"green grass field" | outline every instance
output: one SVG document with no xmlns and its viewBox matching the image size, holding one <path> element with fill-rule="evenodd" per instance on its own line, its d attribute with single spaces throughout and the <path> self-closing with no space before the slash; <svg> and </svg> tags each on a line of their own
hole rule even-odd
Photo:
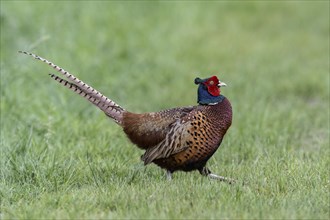
<svg viewBox="0 0 330 220">
<path fill-rule="evenodd" d="M 329 141 L 329 1 L 316 1 L 192 2 L 91 2 L 1 1 L 1 138 L 0 175 L 1 219 L 101 219 L 303 219 L 329 219 L 330 156 Z M 195 105 L 197 86 L 192 82 L 196 76 L 205 77 L 215 74 L 229 86 L 221 91 L 232 103 L 234 114 L 232 125 L 217 153 L 209 160 L 208 166 L 214 173 L 237 179 L 237 184 L 230 185 L 203 177 L 197 172 L 175 172 L 172 182 L 166 180 L 164 171 L 154 165 L 144 167 L 139 157 L 143 152 L 129 142 L 120 128 L 96 108 L 72 92 L 52 81 L 47 74 L 55 72 L 44 64 L 16 51 L 27 50 L 53 61 L 102 92 L 130 111 L 139 112 L 155 111 L 178 106 Z"/>
</svg>

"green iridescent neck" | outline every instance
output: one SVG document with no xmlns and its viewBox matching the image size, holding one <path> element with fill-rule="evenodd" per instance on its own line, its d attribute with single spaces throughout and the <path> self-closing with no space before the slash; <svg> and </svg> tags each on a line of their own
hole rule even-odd
<svg viewBox="0 0 330 220">
<path fill-rule="evenodd" d="M 201 99 L 198 99 L 198 103 L 201 105 L 214 105 L 219 103 L 222 102 L 225 97 L 222 95 L 215 97 L 205 97 Z"/>
</svg>

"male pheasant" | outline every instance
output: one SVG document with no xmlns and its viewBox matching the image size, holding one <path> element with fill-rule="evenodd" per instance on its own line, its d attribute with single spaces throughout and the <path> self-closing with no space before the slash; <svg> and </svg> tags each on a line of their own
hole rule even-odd
<svg viewBox="0 0 330 220">
<path fill-rule="evenodd" d="M 49 61 L 32 53 L 19 51 L 46 63 L 68 79 L 67 80 L 53 74 L 49 74 L 54 80 L 77 93 L 99 108 L 109 117 L 122 127 L 128 138 L 136 145 L 146 151 L 141 157 L 145 165 L 149 164 L 153 162 L 167 171 L 168 178 L 171 179 L 172 173 L 179 170 L 184 171 L 198 170 L 202 175 L 223 181 L 227 181 L 231 183 L 231 179 L 220 176 L 214 174 L 206 167 L 206 163 L 219 147 L 226 132 L 231 125 L 232 119 L 232 108 L 229 100 L 220 94 L 220 87 L 227 85 L 219 80 L 216 76 L 204 79 L 196 78 L 194 83 L 198 85 L 198 97 L 197 101 L 199 105 L 195 106 L 174 108 L 157 112 L 139 114 L 130 112 L 126 110 L 96 90 L 65 70 Z"/>
</svg>

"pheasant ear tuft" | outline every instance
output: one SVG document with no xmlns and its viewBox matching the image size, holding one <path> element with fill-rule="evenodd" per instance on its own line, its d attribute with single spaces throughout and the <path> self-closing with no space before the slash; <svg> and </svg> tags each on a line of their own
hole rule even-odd
<svg viewBox="0 0 330 220">
<path fill-rule="evenodd" d="M 203 82 L 203 80 L 198 77 L 196 79 L 195 77 L 194 83 L 197 85 Z"/>
</svg>

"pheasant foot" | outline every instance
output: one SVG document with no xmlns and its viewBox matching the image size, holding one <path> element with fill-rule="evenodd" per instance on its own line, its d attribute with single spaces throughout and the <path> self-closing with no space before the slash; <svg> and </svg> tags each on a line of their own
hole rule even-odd
<svg viewBox="0 0 330 220">
<path fill-rule="evenodd" d="M 230 184 L 236 183 L 235 182 L 235 180 L 230 178 L 225 177 L 217 175 L 211 172 L 208 168 L 204 167 L 200 169 L 199 170 L 200 174 L 204 176 L 208 176 L 209 178 L 221 181 L 226 182 Z"/>
</svg>

